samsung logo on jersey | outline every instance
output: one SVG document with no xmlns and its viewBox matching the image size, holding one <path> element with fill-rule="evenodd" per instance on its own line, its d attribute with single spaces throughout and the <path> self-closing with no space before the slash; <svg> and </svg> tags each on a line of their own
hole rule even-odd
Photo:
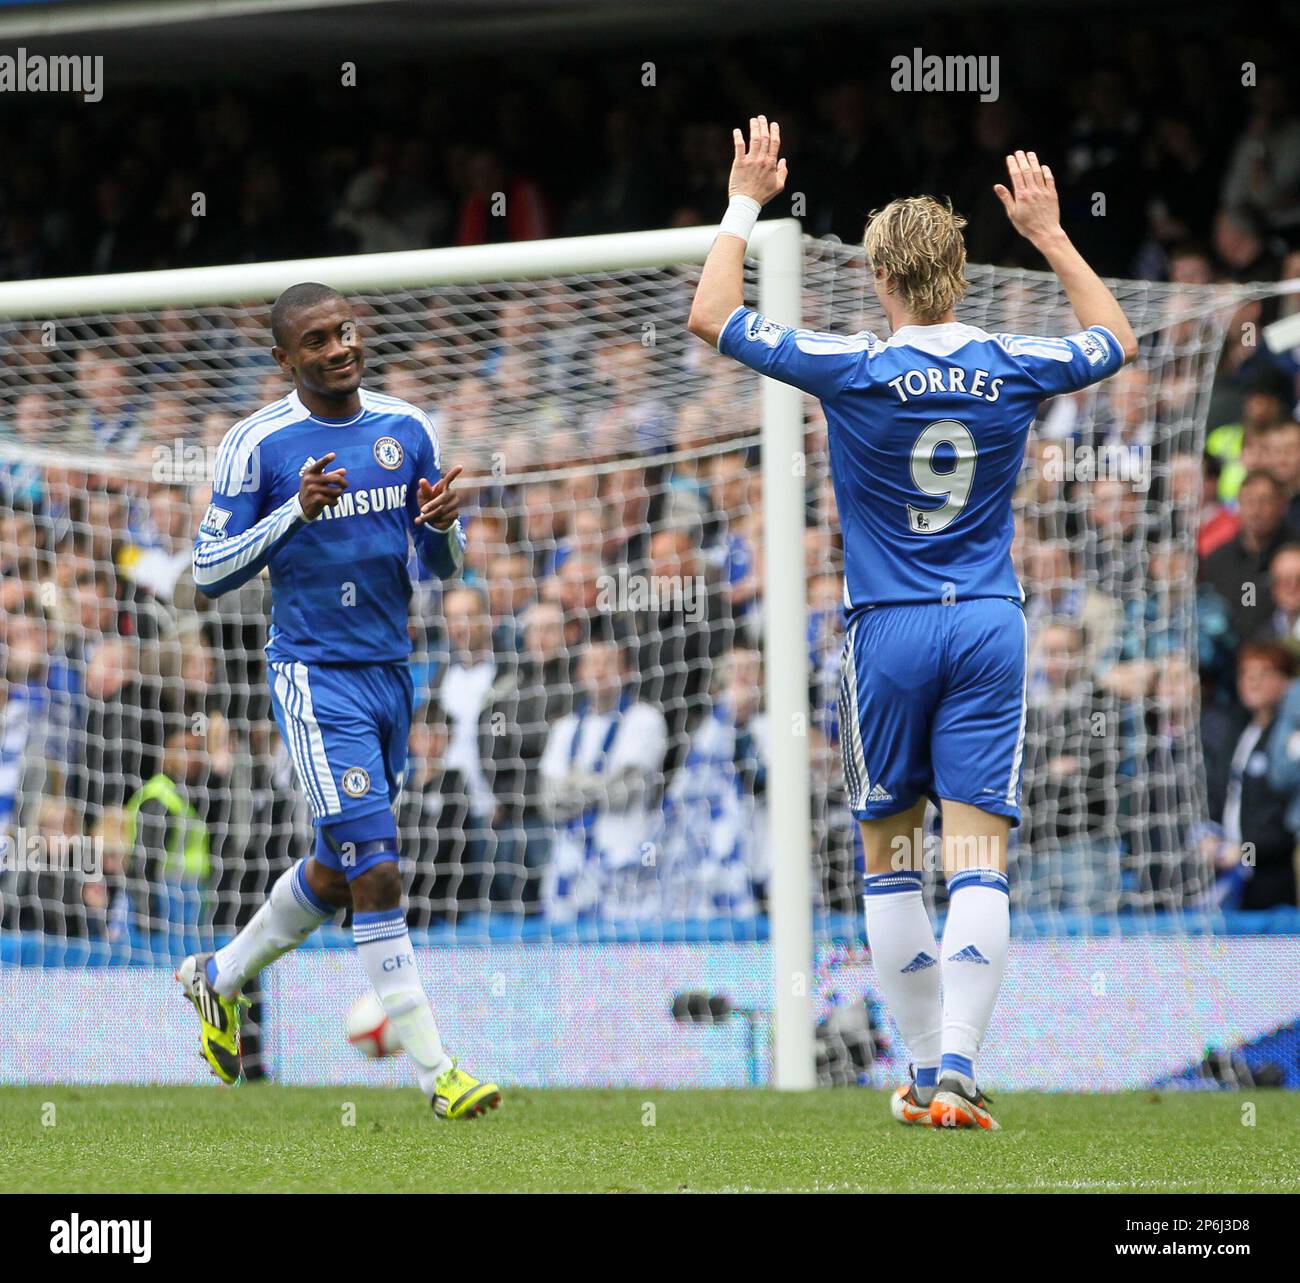
<svg viewBox="0 0 1300 1283">
<path fill-rule="evenodd" d="M 920 370 L 911 370 L 887 382 L 905 404 L 912 398 L 931 393 L 959 393 L 992 403 L 998 401 L 1003 378 L 991 378 L 988 370 L 978 369 L 970 371 L 954 366 L 945 370 L 931 367 Z"/>
<path fill-rule="evenodd" d="M 390 511 L 405 507 L 408 486 L 403 484 L 344 492 L 333 506 L 324 508 L 321 513 L 322 518 L 330 519 Z"/>
</svg>

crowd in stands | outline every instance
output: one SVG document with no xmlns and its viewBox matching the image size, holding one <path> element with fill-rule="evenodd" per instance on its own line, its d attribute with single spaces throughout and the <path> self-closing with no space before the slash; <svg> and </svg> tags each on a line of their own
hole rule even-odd
<svg viewBox="0 0 1300 1283">
<path fill-rule="evenodd" d="M 874 20 L 723 43 L 635 43 L 573 53 L 538 47 L 512 58 L 504 32 L 499 57 L 486 62 L 452 49 L 433 61 L 359 66 L 350 78 L 333 63 L 298 58 L 234 87 L 226 67 L 171 80 L 160 67 L 148 85 L 114 84 L 99 105 L 47 97 L 4 129 L 5 171 L 0 177 L 0 279 L 111 272 L 597 233 L 714 222 L 721 214 L 732 130 L 759 109 L 780 120 L 805 230 L 856 242 L 869 209 L 911 192 L 946 193 L 968 218 L 972 261 L 1038 265 L 1005 218 L 991 188 L 1007 151 L 1027 144 L 1054 163 L 1075 239 L 1105 275 L 1166 276 L 1173 248 L 1192 242 L 1213 247 L 1219 269 L 1238 281 L 1273 276 L 1300 224 L 1300 132 L 1284 50 L 1296 41 L 1294 14 L 1214 25 L 1138 5 L 1120 23 L 1083 24 L 1074 15 L 1046 12 L 946 14 L 934 22 Z M 900 92 L 892 85 L 894 57 L 933 54 L 998 55 L 996 95 Z M 287 120 L 311 120 L 311 135 L 286 140 Z"/>
<path fill-rule="evenodd" d="M 511 295 L 363 307 L 374 387 L 429 411 L 449 460 L 468 462 L 466 569 L 449 585 L 416 576 L 411 622 L 418 697 L 399 817 L 412 925 L 433 927 L 472 919 L 750 921 L 766 909 L 768 756 L 761 644 L 763 506 L 753 377 L 682 338 L 685 293 L 660 292 L 659 343 L 644 343 L 645 298 L 627 281 L 578 293 L 557 284 Z M 283 394 L 259 307 L 77 321 L 51 346 L 38 326 L 10 328 L 3 353 L 0 470 L 0 828 L 57 841 L 93 834 L 102 852 L 102 879 L 52 869 L 0 872 L 0 926 L 119 941 L 147 931 L 239 926 L 281 869 L 309 848 L 308 815 L 270 711 L 262 656 L 270 594 L 264 577 L 213 604 L 196 595 L 188 565 L 213 449 L 234 419 Z M 1202 384 L 1194 372 L 1207 329 L 1171 330 L 1103 388 L 1045 404 L 1017 498 L 1015 549 L 1031 629 L 1023 823 L 1012 856 L 1016 908 L 1042 914 L 1203 905 L 1260 909 L 1296 903 L 1295 851 L 1300 822 L 1300 447 L 1295 363 L 1258 343 L 1258 328 L 1292 307 L 1286 299 L 1245 305 Z M 533 146 L 545 119 L 524 88 L 501 93 L 484 124 L 492 146 L 441 129 L 455 87 L 394 79 L 374 103 L 408 107 L 401 118 L 352 111 L 331 148 L 302 155 L 260 142 L 265 102 L 158 103 L 105 148 L 90 116 L 52 132 L 47 157 L 17 149 L 3 191 L 3 274 L 105 271 L 706 222 L 716 217 L 728 150 L 716 146 L 739 103 L 772 98 L 763 63 L 665 67 L 644 115 L 610 84 L 548 74 L 544 99 L 561 129 L 601 138 L 603 149 Z M 1112 61 L 1086 78 L 1055 142 L 1067 190 L 1113 193 L 1105 221 L 1066 216 L 1102 270 L 1192 285 L 1300 276 L 1300 129 L 1283 80 L 1264 64 L 1256 87 L 1204 91 L 1222 52 L 1192 38 L 1150 67 L 1152 35 L 1138 25 L 1113 34 Z M 904 190 L 946 190 L 969 217 L 972 261 L 1025 263 L 986 187 L 1067 50 L 1049 40 L 1033 73 L 1007 74 L 1003 98 L 965 113 L 872 90 L 860 69 L 790 99 L 808 107 L 781 115 L 807 183 L 809 231 L 858 239 L 865 210 Z M 815 848 L 821 908 L 854 911 L 855 828 L 844 806 L 838 747 L 841 552 L 823 417 L 806 402 L 806 557 Z M 197 189 L 209 192 L 206 220 L 185 213 Z M 1208 403 L 1209 431 L 1201 453 L 1192 424 Z M 494 191 L 507 191 L 507 220 L 488 209 Z"/>
</svg>

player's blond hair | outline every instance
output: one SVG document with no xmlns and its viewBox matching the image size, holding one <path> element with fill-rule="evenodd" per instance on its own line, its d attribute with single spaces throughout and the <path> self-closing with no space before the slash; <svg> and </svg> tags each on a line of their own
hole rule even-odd
<svg viewBox="0 0 1300 1283">
<path fill-rule="evenodd" d="M 957 303 L 969 287 L 965 277 L 966 251 L 961 231 L 967 221 L 954 211 L 949 200 L 941 202 L 928 195 L 895 200 L 870 214 L 862 241 L 872 269 L 881 268 L 911 315 L 923 322 L 936 322 Z"/>
</svg>

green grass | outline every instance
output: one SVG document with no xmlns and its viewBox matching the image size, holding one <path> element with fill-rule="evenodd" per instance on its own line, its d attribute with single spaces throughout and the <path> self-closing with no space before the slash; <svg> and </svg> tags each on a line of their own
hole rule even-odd
<svg viewBox="0 0 1300 1283">
<path fill-rule="evenodd" d="M 993 1101 L 1003 1130 L 995 1134 L 937 1132 L 893 1123 L 884 1094 L 849 1088 L 792 1096 L 770 1092 L 509 1090 L 501 1110 L 481 1120 L 439 1123 L 416 1090 L 296 1089 L 259 1085 L 237 1088 L 0 1088 L 0 1191 L 62 1192 L 159 1191 L 900 1191 L 1011 1190 L 1300 1191 L 1300 1094 L 1277 1091 L 1073 1096 L 1007 1094 Z M 355 1108 L 355 1126 L 344 1126 L 347 1102 Z"/>
</svg>

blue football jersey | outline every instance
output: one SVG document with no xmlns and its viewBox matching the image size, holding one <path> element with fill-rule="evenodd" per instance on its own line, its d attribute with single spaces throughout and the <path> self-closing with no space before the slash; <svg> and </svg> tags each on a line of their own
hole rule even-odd
<svg viewBox="0 0 1300 1283">
<path fill-rule="evenodd" d="M 719 351 L 766 375 L 819 397 L 827 419 L 832 479 L 842 531 L 845 562 L 844 606 L 848 612 L 875 605 L 942 602 L 991 597 L 1024 598 L 1009 556 L 1013 533 L 1012 497 L 1037 407 L 1045 397 L 1077 390 L 1116 373 L 1124 362 L 1117 338 L 1100 325 L 1060 339 L 990 333 L 959 323 L 903 326 L 886 341 L 867 331 L 848 337 L 789 328 L 741 306 L 730 316 L 719 338 Z"/>
<path fill-rule="evenodd" d="M 421 561 L 438 575 L 452 575 L 463 561 L 464 535 L 459 520 L 445 533 L 412 524 L 419 511 L 418 484 L 421 477 L 434 484 L 443 476 L 435 427 L 422 411 L 402 401 L 362 389 L 360 412 L 344 421 L 313 416 L 294 392 L 236 424 L 223 439 L 215 462 L 212 499 L 196 538 L 193 557 L 195 584 L 205 596 L 216 597 L 269 567 L 272 595 L 272 626 L 267 648 L 270 660 L 325 664 L 396 662 L 409 656 L 408 609 L 411 592 L 408 561 L 412 538 Z M 346 468 L 349 489 L 313 520 L 305 520 L 298 496 L 302 473 L 313 462 L 332 451 L 337 456 L 327 470 Z"/>
</svg>

